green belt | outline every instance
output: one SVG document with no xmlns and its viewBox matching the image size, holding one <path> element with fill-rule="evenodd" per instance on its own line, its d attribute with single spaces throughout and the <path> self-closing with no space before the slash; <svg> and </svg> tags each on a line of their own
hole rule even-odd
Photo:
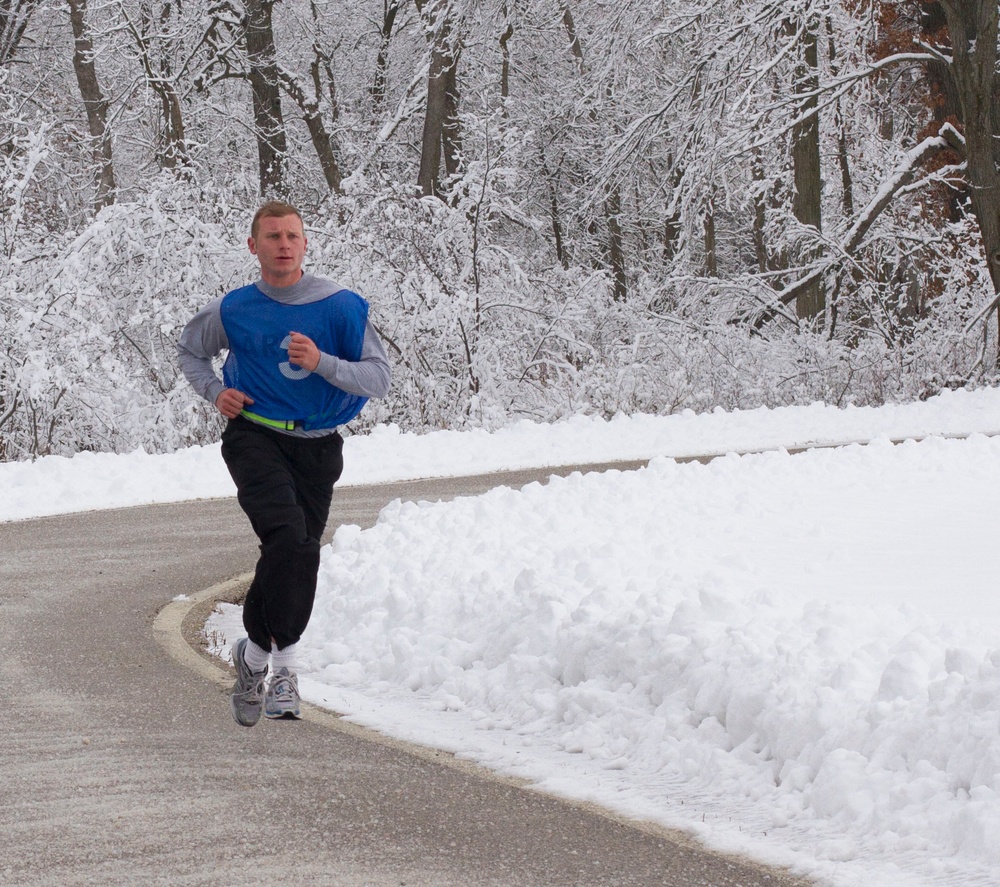
<svg viewBox="0 0 1000 887">
<path fill-rule="evenodd" d="M 250 420 L 266 426 L 284 430 L 295 430 L 299 423 L 297 420 L 275 420 L 267 418 L 243 409 L 239 414 Z"/>
</svg>

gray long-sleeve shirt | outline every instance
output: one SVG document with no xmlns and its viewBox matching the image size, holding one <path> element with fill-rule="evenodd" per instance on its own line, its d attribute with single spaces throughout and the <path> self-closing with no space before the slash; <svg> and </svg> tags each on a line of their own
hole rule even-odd
<svg viewBox="0 0 1000 887">
<path fill-rule="evenodd" d="M 218 297 L 200 310 L 182 331 L 177 350 L 180 368 L 196 392 L 213 404 L 226 386 L 217 374 L 213 365 L 214 358 L 229 347 L 228 337 L 222 323 L 220 307 L 223 297 Z M 323 352 L 315 372 L 332 385 L 350 394 L 379 398 L 387 395 L 391 380 L 391 369 L 382 343 L 369 321 L 366 326 L 360 359 L 354 363 Z M 327 297 L 342 288 L 329 280 L 305 274 L 299 281 L 289 287 L 273 287 L 260 280 L 255 284 L 265 295 L 283 304 L 293 305 L 310 303 Z M 301 436 L 314 436 L 318 433 L 297 430 L 286 433 Z"/>
</svg>

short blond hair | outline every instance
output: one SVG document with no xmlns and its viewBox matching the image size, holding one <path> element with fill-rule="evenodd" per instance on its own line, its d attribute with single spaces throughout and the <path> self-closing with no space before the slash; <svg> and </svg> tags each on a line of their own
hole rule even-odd
<svg viewBox="0 0 1000 887">
<path fill-rule="evenodd" d="M 269 217 L 280 218 L 292 215 L 296 216 L 303 225 L 304 230 L 304 223 L 300 212 L 292 204 L 277 200 L 270 200 L 265 203 L 258 209 L 253 218 L 251 226 L 251 237 L 256 239 L 259 232 L 259 224 L 261 219 Z"/>
</svg>

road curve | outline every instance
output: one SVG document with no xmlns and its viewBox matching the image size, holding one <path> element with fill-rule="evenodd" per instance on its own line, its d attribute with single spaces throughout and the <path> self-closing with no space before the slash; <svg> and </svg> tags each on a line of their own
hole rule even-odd
<svg viewBox="0 0 1000 887">
<path fill-rule="evenodd" d="M 69 515 L 0 525 L 0 883 L 3 887 L 152 886 L 223 887 L 259 883 L 316 887 L 560 887 L 682 887 L 788 887 L 806 882 L 750 862 L 705 851 L 685 837 L 545 795 L 442 754 L 387 740 L 313 709 L 302 722 L 267 722 L 249 731 L 234 725 L 226 703 L 227 669 L 182 646 L 180 632 L 193 633 L 208 587 L 236 587 L 256 559 L 256 542 L 234 500 L 210 500 Z M 519 486 L 553 473 L 549 470 L 339 489 L 331 522 L 371 525 L 382 505 L 396 498 L 443 499 L 504 484 Z M 191 601 L 171 605 L 182 594 Z"/>
</svg>

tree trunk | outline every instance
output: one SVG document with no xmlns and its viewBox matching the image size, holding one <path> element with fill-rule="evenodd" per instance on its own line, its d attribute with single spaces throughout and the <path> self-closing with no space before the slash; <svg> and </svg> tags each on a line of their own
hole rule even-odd
<svg viewBox="0 0 1000 887">
<path fill-rule="evenodd" d="M 958 92 L 958 84 L 951 65 L 945 59 L 932 59 L 925 63 L 924 70 L 929 92 L 925 105 L 930 114 L 932 124 L 927 131 L 939 131 L 943 124 L 962 120 L 964 115 Z M 941 3 L 936 0 L 924 0 L 917 7 L 917 45 L 942 45 L 949 43 L 949 20 Z M 949 187 L 944 193 L 935 197 L 948 221 L 957 222 L 964 217 L 969 198 L 968 188 Z"/>
<path fill-rule="evenodd" d="M 395 21 L 401 5 L 401 0 L 383 0 L 383 18 L 380 30 L 380 42 L 375 64 L 375 70 L 372 85 L 370 91 L 372 101 L 371 112 L 375 119 L 380 114 L 385 102 L 387 86 L 388 52 Z"/>
<path fill-rule="evenodd" d="M 705 209 L 704 222 L 704 274 L 709 277 L 718 277 L 717 238 L 714 201 L 714 196 L 709 199 Z"/>
<path fill-rule="evenodd" d="M 582 73 L 584 65 L 584 55 L 582 45 L 576 30 L 575 23 L 571 10 L 567 2 L 563 2 L 562 6 L 563 18 L 563 23 L 566 30 L 569 41 L 569 48 L 577 64 L 579 72 Z"/>
<path fill-rule="evenodd" d="M 997 168 L 1000 151 L 997 144 L 997 74 L 998 5 L 996 0 L 943 0 L 940 4 L 946 15 L 952 47 L 952 71 L 962 115 L 971 206 L 979 226 L 986 260 L 995 294 L 1000 292 L 1000 175 Z M 997 310 L 998 338 L 1000 338 L 1000 306 Z"/>
<path fill-rule="evenodd" d="M 0 0 L 0 67 L 4 66 L 13 58 L 34 9 L 38 4 L 38 0 Z"/>
<path fill-rule="evenodd" d="M 446 57 L 436 46 L 432 52 L 427 84 L 427 93 L 418 178 L 418 185 L 423 196 L 440 195 L 440 173 L 443 133 L 445 128 L 447 103 L 445 95 L 447 81 L 445 75 L 448 62 Z"/>
<path fill-rule="evenodd" d="M 418 186 L 423 196 L 441 196 L 441 161 L 444 154 L 447 174 L 452 175 L 458 171 L 461 139 L 457 114 L 459 101 L 457 82 L 457 67 L 460 52 L 457 39 L 453 33 L 448 0 L 417 0 L 417 6 L 421 13 L 426 15 L 433 35 L 427 85 L 427 95 L 418 178 Z"/>
<path fill-rule="evenodd" d="M 313 87 L 317 94 L 312 97 L 308 95 L 299 81 L 287 71 L 279 70 L 281 83 L 287 93 L 301 110 L 312 143 L 329 189 L 339 194 L 343 193 L 342 178 L 333 138 L 326 126 L 322 116 L 318 93 L 320 89 L 321 80 L 319 66 L 321 60 L 317 55 L 312 66 Z"/>
<path fill-rule="evenodd" d="M 507 101 L 509 97 L 510 66 L 511 60 L 509 43 L 514 34 L 513 24 L 510 20 L 510 14 L 505 2 L 503 8 L 506 25 L 499 38 L 499 45 L 501 53 L 501 72 L 500 85 L 501 109 L 503 116 L 507 117 Z"/>
<path fill-rule="evenodd" d="M 554 244 L 557 259 L 562 267 L 568 271 L 570 263 L 563 243 L 562 226 L 555 175 L 549 169 L 545 153 L 544 145 L 539 147 L 542 172 L 549 187 L 549 202 Z"/>
<path fill-rule="evenodd" d="M 605 203 L 604 223 L 607 231 L 607 240 L 603 247 L 611 268 L 614 283 L 613 296 L 616 301 L 624 301 L 627 297 L 627 272 L 624 245 L 621 224 L 621 194 L 618 184 L 608 188 Z M 569 48 L 581 76 L 584 72 L 585 58 L 583 46 L 576 28 L 575 21 L 568 2 L 562 1 L 563 22 L 569 43 Z M 589 115 L 592 122 L 598 123 L 596 111 L 592 108 Z"/>
<path fill-rule="evenodd" d="M 972 208 L 978 223 L 994 293 L 1000 293 L 1000 175 L 997 171 L 998 149 L 996 136 L 997 110 L 997 46 L 998 12 L 996 0 L 966 0 L 962 3 L 942 0 L 941 5 L 947 17 L 952 49 L 952 69 L 962 110 L 962 121 L 965 132 L 966 162 Z M 997 301 L 997 339 L 1000 344 L 1000 301 Z M 994 362 L 1000 365 L 1000 345 Z"/>
<path fill-rule="evenodd" d="M 795 77 L 796 92 L 804 97 L 798 107 L 798 115 L 804 117 L 792 129 L 792 156 L 794 175 L 793 213 L 800 224 L 815 228 L 817 232 L 821 231 L 821 172 L 818 107 L 818 45 L 817 22 L 809 20 L 802 34 L 801 61 L 796 70 Z M 824 316 L 825 298 L 821 280 L 817 279 L 796 300 L 797 317 L 806 320 Z M 814 251 L 808 251 L 797 259 L 809 263 L 815 256 Z"/>
<path fill-rule="evenodd" d="M 846 125 L 839 97 L 835 104 L 834 119 L 837 135 L 837 161 L 840 172 L 842 194 L 841 205 L 844 218 L 853 218 L 854 212 L 853 177 L 850 164 L 850 155 Z M 829 55 L 831 66 L 831 74 L 835 80 L 840 72 L 837 60 L 837 51 L 835 39 L 835 31 L 830 16 L 825 18 Z"/>
<path fill-rule="evenodd" d="M 188 168 L 191 163 L 187 145 L 184 120 L 180 97 L 174 83 L 169 50 L 160 49 L 158 60 L 154 60 L 151 46 L 155 38 L 169 29 L 170 3 L 161 4 L 158 20 L 154 22 L 151 4 L 147 2 L 141 6 L 140 26 L 135 26 L 126 14 L 130 32 L 135 40 L 147 83 L 160 99 L 163 128 L 163 148 L 157 152 L 162 169 Z"/>
<path fill-rule="evenodd" d="M 329 189 L 339 194 L 343 194 L 342 178 L 334 147 L 333 141 L 317 109 L 304 110 L 304 118 L 326 182 Z"/>
<path fill-rule="evenodd" d="M 161 80 L 157 90 L 160 94 L 164 131 L 165 148 L 162 154 L 162 164 L 165 169 L 186 168 L 190 166 L 190 158 L 187 150 L 185 126 L 179 97 L 170 82 Z"/>
<path fill-rule="evenodd" d="M 272 18 L 273 0 L 246 0 L 245 36 L 258 155 L 260 193 L 264 195 L 275 194 L 280 195 L 285 192 L 284 174 L 287 155 L 287 141 L 281 106 Z"/>
<path fill-rule="evenodd" d="M 605 202 L 605 210 L 608 232 L 608 256 L 614 279 L 613 297 L 615 301 L 625 301 L 628 293 L 626 267 L 623 242 L 623 237 L 620 223 L 621 207 L 620 188 L 614 187 L 609 189 L 607 198 Z"/>
<path fill-rule="evenodd" d="M 116 190 L 111 135 L 107 124 L 108 104 L 102 93 L 94 62 L 94 49 L 86 20 L 86 0 L 68 0 L 70 19 L 74 40 L 73 65 L 83 101 L 93 145 L 96 184 L 94 202 L 95 212 L 114 203 Z"/>
<path fill-rule="evenodd" d="M 956 2 L 941 2 L 947 17 L 952 46 L 952 70 L 961 112 L 965 140 L 971 205 L 979 225 L 994 290 L 1000 293 L 1000 175 L 997 170 L 998 152 L 995 122 L 995 105 L 998 22 L 998 7 L 995 0 L 967 0 Z"/>
<path fill-rule="evenodd" d="M 682 210 L 677 198 L 679 189 L 683 181 L 683 169 L 679 166 L 675 157 L 670 153 L 667 158 L 669 169 L 669 175 L 667 179 L 668 191 L 673 207 L 664 224 L 663 243 L 663 260 L 668 263 L 673 261 L 677 256 L 683 230 Z"/>
<path fill-rule="evenodd" d="M 768 202 L 764 187 L 765 179 L 763 159 L 759 148 L 755 148 L 751 160 L 751 173 L 754 184 L 752 235 L 758 272 L 762 275 L 774 270 L 767 244 L 766 229 Z"/>
<path fill-rule="evenodd" d="M 445 103 L 445 113 L 444 124 L 442 128 L 442 147 L 446 173 L 449 177 L 458 175 L 461 169 L 462 141 L 462 136 L 459 118 L 457 70 L 457 60 L 457 55 L 446 72 L 444 97 Z"/>
</svg>

